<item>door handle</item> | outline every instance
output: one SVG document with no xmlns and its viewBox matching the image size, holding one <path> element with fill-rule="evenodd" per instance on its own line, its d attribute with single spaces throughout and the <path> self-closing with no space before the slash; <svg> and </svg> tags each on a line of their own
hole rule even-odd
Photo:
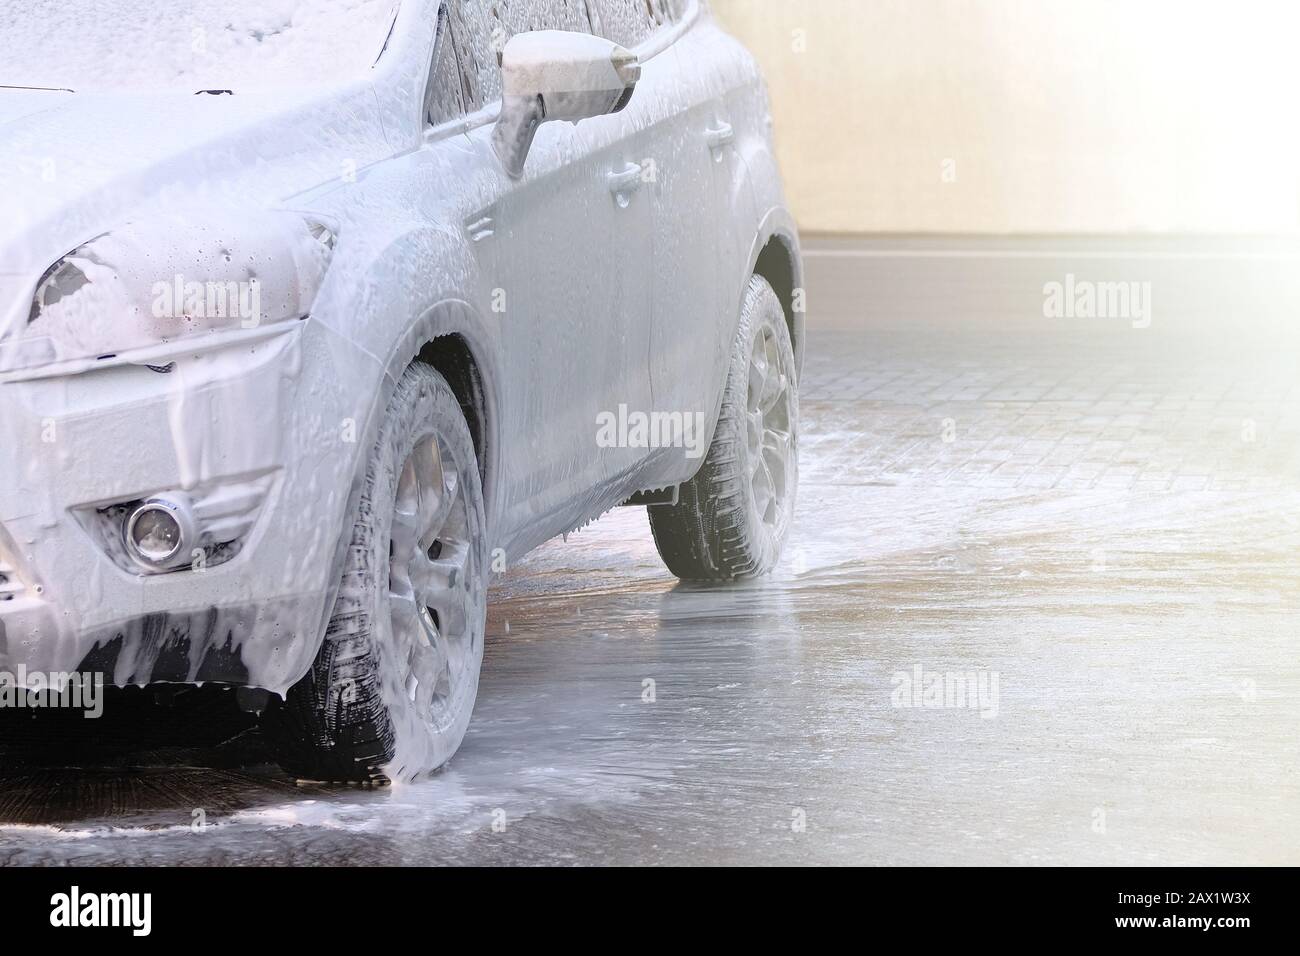
<svg viewBox="0 0 1300 956">
<path fill-rule="evenodd" d="M 467 222 L 466 229 L 472 241 L 476 243 L 492 237 L 494 234 L 494 220 L 490 217 L 484 217 L 468 223 Z"/>
<path fill-rule="evenodd" d="M 643 169 L 640 164 L 632 163 L 627 163 L 622 171 L 609 173 L 607 180 L 610 191 L 614 196 L 620 206 L 625 208 L 630 202 L 631 196 L 637 192 L 641 186 Z"/>
<path fill-rule="evenodd" d="M 707 144 L 711 150 L 719 150 L 735 141 L 734 128 L 728 123 L 720 121 L 718 126 L 707 130 L 705 134 Z"/>
<path fill-rule="evenodd" d="M 627 163 L 620 172 L 611 173 L 607 180 L 610 185 L 610 191 L 621 208 L 627 208 L 637 190 L 641 188 L 641 163 Z"/>
<path fill-rule="evenodd" d="M 634 192 L 639 188 L 643 170 L 641 165 L 629 162 L 621 172 L 611 172 L 608 177 L 609 188 L 613 193 L 626 192 Z"/>
</svg>

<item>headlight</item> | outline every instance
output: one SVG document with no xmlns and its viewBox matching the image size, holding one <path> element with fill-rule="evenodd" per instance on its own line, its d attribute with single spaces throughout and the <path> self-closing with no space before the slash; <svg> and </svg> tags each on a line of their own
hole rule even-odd
<svg viewBox="0 0 1300 956">
<path fill-rule="evenodd" d="M 92 359 L 174 341 L 217 330 L 253 328 L 305 317 L 324 278 L 335 239 L 329 226 L 285 212 L 262 212 L 236 216 L 225 211 L 134 223 L 92 239 L 50 267 L 37 283 L 24 327 L 12 329 L 0 344 L 0 372 L 28 369 L 76 359 Z"/>
</svg>

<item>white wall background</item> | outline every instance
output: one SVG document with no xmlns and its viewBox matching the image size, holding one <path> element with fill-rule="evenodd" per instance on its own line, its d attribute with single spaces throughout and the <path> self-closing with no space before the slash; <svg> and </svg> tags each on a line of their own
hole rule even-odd
<svg viewBox="0 0 1300 956">
<path fill-rule="evenodd" d="M 764 67 L 772 92 L 779 148 L 791 203 L 804 229 L 812 232 L 983 234 L 1132 233 L 1297 234 L 1300 221 L 1300 1 L 1280 0 L 711 0 L 716 16 L 754 52 Z"/>
</svg>

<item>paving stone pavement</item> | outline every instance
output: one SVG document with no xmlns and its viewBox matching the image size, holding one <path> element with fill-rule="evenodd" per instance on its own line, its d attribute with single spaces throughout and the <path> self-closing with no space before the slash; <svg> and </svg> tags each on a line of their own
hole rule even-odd
<svg viewBox="0 0 1300 956">
<path fill-rule="evenodd" d="M 959 484 L 990 488 L 1143 491 L 1268 491 L 1296 484 L 1300 476 L 1300 364 L 1293 354 L 1197 347 L 1170 349 L 1164 341 L 1138 345 L 1098 335 L 1078 336 L 923 329 L 915 332 L 812 330 L 801 390 L 806 478 L 815 482 Z"/>
</svg>

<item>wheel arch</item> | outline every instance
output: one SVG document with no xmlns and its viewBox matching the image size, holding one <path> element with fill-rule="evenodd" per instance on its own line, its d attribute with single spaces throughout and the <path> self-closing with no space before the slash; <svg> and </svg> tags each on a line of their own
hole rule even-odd
<svg viewBox="0 0 1300 956">
<path fill-rule="evenodd" d="M 782 207 L 774 207 L 765 215 L 755 236 L 744 281 L 748 282 L 749 275 L 760 275 L 771 285 L 782 305 L 794 350 L 797 370 L 801 375 L 804 352 L 806 298 L 804 287 L 804 270 L 797 228 L 790 213 Z"/>
<path fill-rule="evenodd" d="M 373 420 L 375 428 L 402 374 L 416 361 L 432 366 L 446 380 L 461 407 L 471 434 L 478 463 L 489 529 L 497 528 L 500 440 L 500 400 L 494 350 L 476 310 L 463 298 L 449 297 L 438 301 L 413 323 L 389 356 Z"/>
<path fill-rule="evenodd" d="M 364 451 L 374 447 L 385 412 L 405 371 L 416 361 L 427 362 L 447 380 L 466 416 L 479 465 L 487 524 L 489 549 L 496 545 L 502 496 L 500 492 L 501 406 L 496 343 L 492 331 L 467 299 L 454 294 L 435 295 L 389 346 L 387 354 L 370 353 L 381 369 L 371 388 L 364 423 L 355 441 L 362 452 L 355 457 L 334 563 L 341 568 L 349 538 L 346 529 L 359 504 L 369 458 Z M 325 615 L 333 604 L 336 591 L 329 593 Z"/>
<path fill-rule="evenodd" d="M 428 341 L 421 347 L 414 360 L 430 366 L 446 380 L 458 400 L 471 434 L 481 479 L 486 488 L 488 475 L 487 454 L 489 445 L 488 430 L 492 418 L 480 363 L 464 334 L 460 332 L 445 332 Z"/>
</svg>

